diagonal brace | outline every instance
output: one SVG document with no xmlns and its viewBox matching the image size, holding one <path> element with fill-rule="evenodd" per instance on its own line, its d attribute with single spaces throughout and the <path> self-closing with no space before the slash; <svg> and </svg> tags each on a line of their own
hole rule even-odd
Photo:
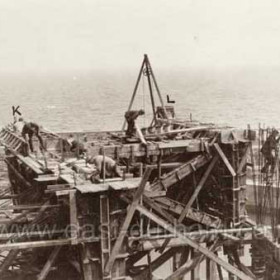
<svg viewBox="0 0 280 280">
<path fill-rule="evenodd" d="M 217 142 L 216 144 L 215 142 L 214 146 L 220 157 L 226 166 L 233 177 L 237 176 L 236 175 L 236 173 L 234 169 L 228 160 L 226 156 Z"/>
<path fill-rule="evenodd" d="M 179 219 L 178 220 L 178 224 L 181 224 L 184 219 L 186 216 L 194 201 L 197 197 L 201 189 L 202 189 L 208 178 L 215 165 L 218 160 L 218 156 L 216 155 L 212 160 L 204 174 L 201 179 L 195 190 L 184 209 L 180 215 Z M 168 244 L 170 240 L 171 239 L 167 239 L 163 245 L 161 252 L 163 252 L 165 248 Z"/>
<path fill-rule="evenodd" d="M 121 248 L 124 239 L 127 233 L 127 231 L 133 217 L 145 188 L 145 186 L 150 176 L 152 169 L 151 167 L 147 167 L 144 174 L 139 186 L 134 195 L 133 200 L 130 206 L 129 207 L 127 214 L 122 226 L 118 237 L 114 245 L 112 250 L 108 261 L 105 266 L 104 271 L 105 274 L 109 274 L 112 268 L 116 258 Z"/>
</svg>

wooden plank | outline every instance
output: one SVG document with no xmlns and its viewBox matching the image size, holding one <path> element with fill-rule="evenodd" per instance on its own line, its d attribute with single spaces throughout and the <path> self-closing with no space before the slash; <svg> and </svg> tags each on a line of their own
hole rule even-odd
<svg viewBox="0 0 280 280">
<path fill-rule="evenodd" d="M 180 133 L 193 132 L 197 131 L 208 130 L 212 128 L 209 126 L 195 126 L 197 127 L 185 128 L 181 129 L 173 130 L 166 132 L 154 134 L 157 136 L 160 136 L 176 134 Z"/>
<path fill-rule="evenodd" d="M 226 156 L 220 147 L 218 143 L 214 143 L 214 146 L 220 157 L 223 161 L 226 166 L 233 177 L 237 176 L 236 175 L 236 172 L 234 170 L 232 166 L 228 160 Z"/>
<path fill-rule="evenodd" d="M 62 247 L 60 246 L 58 246 L 54 248 L 49 257 L 43 268 L 38 276 L 37 275 L 37 280 L 45 280 L 48 274 L 49 273 L 54 262 Z"/>
<path fill-rule="evenodd" d="M 90 193 L 95 193 L 104 192 L 109 190 L 109 184 L 105 183 L 106 184 L 100 183 L 102 184 L 92 184 L 78 185 L 74 187 L 83 194 Z"/>
<path fill-rule="evenodd" d="M 59 178 L 59 176 L 38 176 L 40 177 L 33 179 L 37 182 L 53 182 L 58 180 Z"/>
<path fill-rule="evenodd" d="M 186 241 L 187 244 L 193 248 L 197 250 L 212 260 L 220 265 L 229 272 L 235 275 L 241 279 L 242 280 L 254 280 L 253 278 L 245 274 L 241 271 L 226 262 L 218 257 L 208 249 L 195 242 L 191 239 L 184 236 L 181 232 L 177 231 L 175 227 L 165 221 L 144 207 L 140 205 L 137 205 L 137 210 L 156 223 L 166 229 L 171 233 Z"/>
<path fill-rule="evenodd" d="M 16 157 L 30 168 L 38 175 L 44 174 L 44 171 L 40 169 L 43 168 L 45 168 L 33 159 L 34 158 L 28 157 L 30 156 L 25 157 L 19 154 L 17 154 Z"/>
<path fill-rule="evenodd" d="M 137 178 L 131 178 L 124 180 L 116 182 L 109 183 L 109 188 L 115 190 L 115 191 L 122 190 L 136 189 L 139 185 L 140 181 L 141 183 L 141 178 L 139 177 Z"/>
<path fill-rule="evenodd" d="M 67 245 L 71 245 L 72 238 L 68 238 L 66 239 L 46 240 L 41 241 L 23 242 L 8 243 L 4 244 L 0 244 L 0 251 L 19 250 L 30 249 L 34 248 L 49 247 Z M 78 244 L 84 243 L 99 242 L 100 240 L 99 238 L 95 237 L 91 237 L 89 238 L 79 238 L 78 240 Z"/>
<path fill-rule="evenodd" d="M 150 189 L 154 191 L 157 190 L 163 189 L 163 185 L 165 189 L 169 187 L 175 183 L 181 180 L 193 172 L 194 172 L 194 167 L 193 169 L 194 166 L 196 170 L 203 166 L 210 161 L 211 157 L 204 155 L 198 155 L 198 156 L 179 167 L 174 170 L 171 171 L 164 176 L 153 184 L 151 185 Z"/>
<path fill-rule="evenodd" d="M 78 242 L 79 222 L 78 224 L 77 211 L 76 194 L 76 190 L 73 190 L 69 191 L 69 198 L 70 214 L 70 218 L 71 236 L 72 241 L 71 243 L 72 245 L 76 245 Z"/>
<path fill-rule="evenodd" d="M 42 205 L 9 205 L 4 208 L 1 207 L 0 210 L 0 212 L 12 210 L 18 210 L 16 211 L 27 210 L 35 210 L 42 207 Z M 62 207 L 58 204 L 56 205 L 47 205 L 46 208 L 55 208 Z"/>
<path fill-rule="evenodd" d="M 198 222 L 207 226 L 207 227 L 216 228 L 220 226 L 221 220 L 217 217 L 209 214 L 200 210 L 192 208 L 191 207 L 186 215 L 186 218 L 188 218 L 196 222 Z M 176 201 L 174 201 L 166 197 L 157 197 L 154 199 L 156 203 L 164 209 L 168 210 L 168 211 L 173 213 L 179 215 L 181 214 L 184 208 L 182 204 Z"/>
<path fill-rule="evenodd" d="M 100 231 L 101 239 L 101 244 L 100 242 L 101 248 L 101 258 L 102 262 L 101 263 L 102 267 L 102 271 L 103 271 L 106 263 L 108 262 L 110 254 L 111 248 L 111 242 L 110 235 L 111 237 L 110 228 L 110 217 L 109 200 L 108 195 L 100 195 L 100 221 L 101 233 Z"/>
<path fill-rule="evenodd" d="M 8 166 L 15 174 L 28 188 L 33 189 L 33 187 L 20 173 L 9 161 L 8 159 L 3 160 L 5 161 Z"/>
<path fill-rule="evenodd" d="M 175 222 L 175 218 L 171 215 L 168 213 L 157 204 L 151 199 L 145 195 L 143 195 L 143 202 L 147 204 L 150 207 L 157 212 L 162 215 L 163 214 L 166 219 L 171 223 L 173 224 Z"/>
<path fill-rule="evenodd" d="M 105 266 L 104 271 L 105 274 L 109 274 L 112 268 L 116 258 L 122 245 L 124 239 L 127 233 L 128 228 L 136 210 L 137 206 L 144 191 L 147 182 L 150 176 L 152 169 L 148 167 L 145 171 L 141 182 L 139 186 L 134 195 L 133 200 L 131 204 L 128 209 L 126 217 L 121 227 L 119 235 L 114 245 L 110 256 L 108 261 Z"/>
</svg>

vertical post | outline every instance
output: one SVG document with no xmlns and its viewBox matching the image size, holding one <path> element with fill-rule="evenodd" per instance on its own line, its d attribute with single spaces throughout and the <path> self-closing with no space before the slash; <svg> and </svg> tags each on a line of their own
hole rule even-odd
<svg viewBox="0 0 280 280">
<path fill-rule="evenodd" d="M 144 56 L 144 58 L 140 69 L 138 76 L 135 87 L 134 89 L 133 94 L 128 107 L 128 111 L 131 110 L 135 97 L 139 84 L 143 71 L 143 70 L 145 63 L 146 60 Z M 125 128 L 126 121 L 124 121 L 122 128 L 122 132 Z"/>
<path fill-rule="evenodd" d="M 83 243 L 85 244 L 79 244 L 80 262 L 82 273 L 82 279 L 85 280 L 100 280 L 102 279 L 100 265 L 100 259 L 93 256 L 93 255 L 97 253 L 99 249 L 91 246 L 95 246 L 88 243 Z"/>
<path fill-rule="evenodd" d="M 195 267 L 195 268 L 191 270 L 191 280 L 200 280 L 200 261 Z M 194 249 L 192 249 L 191 252 L 191 258 L 194 259 L 197 257 L 197 251 Z"/>
<path fill-rule="evenodd" d="M 152 272 L 152 268 L 151 264 L 152 262 L 151 261 L 151 257 L 150 250 L 147 255 L 148 267 L 149 269 L 148 280 L 152 280 L 153 278 Z"/>
<path fill-rule="evenodd" d="M 168 115 L 166 111 L 166 110 L 161 94 L 158 86 L 157 83 L 156 79 L 153 72 L 152 68 L 150 64 L 150 62 L 147 55 L 145 55 L 147 62 L 148 66 L 149 64 L 149 70 L 150 68 L 151 75 L 153 79 L 156 90 L 158 94 L 159 99 L 164 112 L 166 118 L 168 119 Z"/>
<path fill-rule="evenodd" d="M 151 82 L 150 73 L 150 66 L 148 60 L 147 55 L 145 55 L 146 74 L 147 76 L 149 88 L 150 96 L 152 105 L 153 115 L 155 120 L 157 119 L 156 116 L 155 103 L 154 99 L 152 86 Z"/>
<path fill-rule="evenodd" d="M 109 204 L 109 200 L 107 195 L 101 195 L 100 198 L 100 215 L 101 235 L 101 252 L 102 266 L 102 270 L 104 273 L 104 269 L 105 265 L 109 259 L 111 247 L 110 240 L 110 221 Z M 109 274 L 106 279 L 110 279 L 110 274 Z"/>
<path fill-rule="evenodd" d="M 160 153 L 158 159 L 158 179 L 162 178 L 161 177 L 161 169 L 162 155 L 162 151 L 160 148 Z"/>
<path fill-rule="evenodd" d="M 61 160 L 64 161 L 64 152 L 63 139 L 61 138 L 59 138 L 59 142 L 61 151 Z"/>
<path fill-rule="evenodd" d="M 216 269 L 216 265 L 213 261 L 208 258 L 206 260 L 206 279 L 209 280 L 214 280 L 216 279 L 215 275 Z"/>
<path fill-rule="evenodd" d="M 69 193 L 69 198 L 70 216 L 70 227 L 71 233 L 70 231 L 71 237 L 71 244 L 74 245 L 78 244 L 78 238 L 79 226 L 77 216 L 77 211 L 76 194 L 76 190 L 70 190 Z"/>
<path fill-rule="evenodd" d="M 106 171 L 105 160 L 105 148 L 104 145 L 102 150 L 103 152 L 103 161 L 102 166 L 103 176 L 102 180 L 103 178 L 103 183 L 105 183 L 105 175 Z"/>
<path fill-rule="evenodd" d="M 236 280 L 238 279 L 234 276 L 235 275 L 229 272 L 228 273 L 228 279 L 231 280 Z M 234 265 L 234 262 L 230 254 L 228 254 L 228 260 L 229 264 Z"/>
</svg>

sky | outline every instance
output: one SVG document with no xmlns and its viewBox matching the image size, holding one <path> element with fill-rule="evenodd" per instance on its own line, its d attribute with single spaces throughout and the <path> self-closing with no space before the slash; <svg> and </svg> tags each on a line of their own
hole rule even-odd
<svg viewBox="0 0 280 280">
<path fill-rule="evenodd" d="M 0 72 L 59 71 L 63 70 L 120 69 L 126 69 L 138 65 L 144 53 L 148 54 L 152 62 L 160 68 L 175 69 L 184 69 L 204 67 L 212 67 L 275 66 L 280 65 L 280 0 L 274 0 L 142 0 L 0 0 Z"/>
</svg>

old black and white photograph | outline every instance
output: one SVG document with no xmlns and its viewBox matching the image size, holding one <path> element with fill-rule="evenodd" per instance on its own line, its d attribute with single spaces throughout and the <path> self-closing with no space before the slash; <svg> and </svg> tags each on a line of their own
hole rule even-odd
<svg viewBox="0 0 280 280">
<path fill-rule="evenodd" d="M 280 2 L 275 0 L 65 0 L 0 0 L 0 280 L 280 280 Z"/>
</svg>

